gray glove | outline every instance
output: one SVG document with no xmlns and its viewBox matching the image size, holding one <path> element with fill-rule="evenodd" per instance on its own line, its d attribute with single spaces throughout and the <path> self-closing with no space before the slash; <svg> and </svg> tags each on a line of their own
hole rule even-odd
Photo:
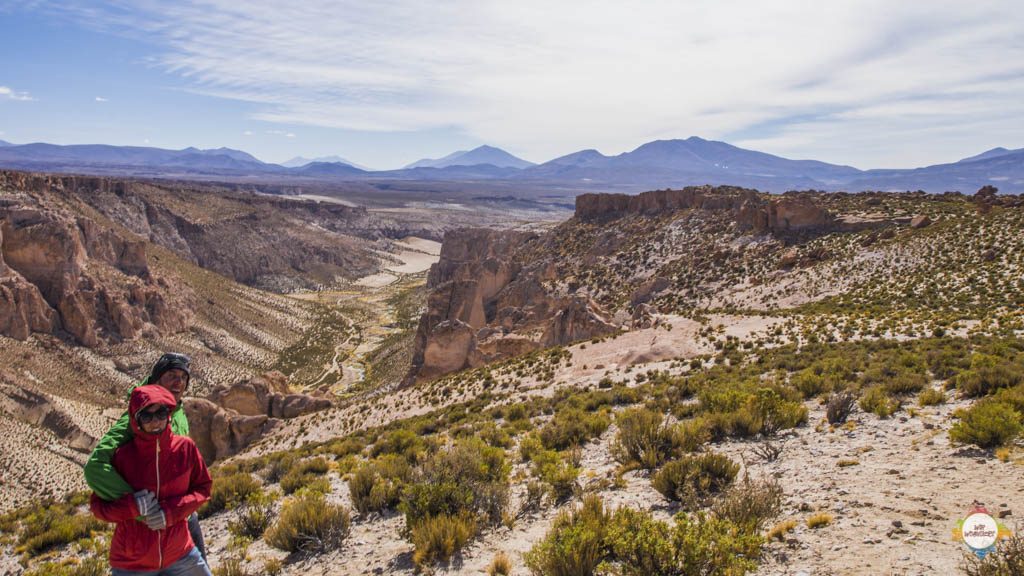
<svg viewBox="0 0 1024 576">
<path fill-rule="evenodd" d="M 141 490 L 133 494 L 140 516 L 147 516 L 153 509 L 158 508 L 157 500 L 154 494 L 148 490 Z"/>
<path fill-rule="evenodd" d="M 164 530 L 167 526 L 165 513 L 157 506 L 147 514 L 145 521 L 146 525 L 152 530 Z"/>
</svg>

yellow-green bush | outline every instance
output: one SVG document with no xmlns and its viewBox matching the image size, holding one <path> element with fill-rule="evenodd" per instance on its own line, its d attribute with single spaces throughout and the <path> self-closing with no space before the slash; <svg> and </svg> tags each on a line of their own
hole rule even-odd
<svg viewBox="0 0 1024 576">
<path fill-rule="evenodd" d="M 679 502 L 690 508 L 703 506 L 711 496 L 723 490 L 731 484 L 739 470 L 739 465 L 735 464 L 726 456 L 714 453 L 707 453 L 695 456 L 686 456 L 669 462 L 652 477 L 652 486 L 660 493 L 668 499 Z"/>
<path fill-rule="evenodd" d="M 106 576 L 111 571 L 106 557 L 88 557 L 82 559 L 72 558 L 54 562 L 46 562 L 25 571 L 22 576 Z"/>
<path fill-rule="evenodd" d="M 300 461 L 293 466 L 280 480 L 280 484 L 282 491 L 286 494 L 292 494 L 301 488 L 310 486 L 316 484 L 322 475 L 326 474 L 329 469 L 329 465 L 326 459 L 322 457 L 316 457 L 309 459 Z M 318 488 L 322 491 L 329 492 L 329 483 L 325 491 L 322 481 Z"/>
<path fill-rule="evenodd" d="M 561 450 L 584 443 L 588 440 L 598 436 L 606 430 L 610 424 L 610 419 L 605 411 L 593 412 L 586 412 L 575 409 L 559 410 L 555 415 L 539 432 L 539 437 L 544 446 L 549 449 Z"/>
<path fill-rule="evenodd" d="M 945 403 L 946 400 L 944 391 L 932 388 L 928 388 L 921 392 L 918 397 L 918 404 L 923 407 L 928 406 L 932 406 Z"/>
<path fill-rule="evenodd" d="M 455 517 L 466 513 L 478 515 L 484 520 L 492 524 L 500 522 L 508 502 L 508 481 L 509 467 L 505 460 L 503 450 L 489 446 L 478 438 L 460 439 L 454 446 L 431 455 L 419 468 L 413 478 L 403 491 L 400 508 L 406 515 L 406 527 L 409 531 L 419 522 L 429 517 L 444 515 Z"/>
<path fill-rule="evenodd" d="M 348 480 L 349 488 L 354 508 L 363 514 L 371 512 L 395 508 L 399 503 L 403 488 L 412 476 L 412 468 L 403 457 L 395 454 L 387 454 L 358 468 Z"/>
<path fill-rule="evenodd" d="M 316 553 L 339 547 L 349 533 L 350 519 L 349 512 L 342 506 L 328 503 L 322 494 L 313 492 L 304 494 L 285 503 L 277 521 L 265 532 L 264 539 L 269 545 L 288 552 L 303 552 Z"/>
<path fill-rule="evenodd" d="M 527 566 L 535 575 L 573 576 L 595 574 L 601 567 L 614 568 L 614 573 L 632 576 L 647 576 L 653 574 L 686 575 L 708 574 L 739 575 L 755 568 L 762 540 L 757 534 L 749 532 L 727 520 L 702 514 L 691 517 L 684 514 L 677 515 L 672 524 L 656 520 L 649 513 L 629 508 L 621 508 L 612 513 L 605 510 L 600 499 L 593 495 L 587 497 L 579 508 L 561 512 L 555 519 L 549 532 L 523 557 Z"/>
<path fill-rule="evenodd" d="M 591 495 L 584 499 L 582 505 L 577 508 L 560 512 L 554 520 L 550 529 L 545 538 L 532 547 L 524 557 L 525 564 L 534 574 L 548 576 L 568 576 L 594 574 L 599 564 L 606 558 L 605 534 L 611 515 L 605 511 L 603 503 L 597 496 Z"/>
<path fill-rule="evenodd" d="M 413 561 L 418 567 L 424 567 L 436 563 L 446 563 L 472 539 L 476 532 L 476 522 L 472 514 L 463 514 L 458 516 L 439 515 L 423 519 L 412 527 L 412 541 L 414 546 Z"/>
<path fill-rule="evenodd" d="M 645 469 L 653 469 L 660 465 L 677 451 L 675 429 L 668 424 L 663 414 L 644 408 L 632 408 L 621 411 L 616 417 L 616 423 L 619 429 L 612 448 L 612 453 L 619 462 L 628 465 L 636 465 Z"/>
<path fill-rule="evenodd" d="M 204 518 L 226 509 L 230 509 L 243 503 L 250 497 L 262 493 L 262 486 L 250 473 L 241 472 L 220 478 L 213 482 L 210 499 L 199 510 L 199 517 Z"/>
<path fill-rule="evenodd" d="M 110 525 L 86 513 L 75 513 L 73 508 L 56 506 L 44 508 L 24 519 L 22 530 L 15 551 L 31 557 L 56 547 L 68 544 L 82 538 L 89 538 L 96 532 L 108 530 Z"/>
<path fill-rule="evenodd" d="M 228 522 L 228 531 L 235 536 L 249 538 L 254 540 L 260 538 L 273 521 L 275 516 L 272 498 L 264 494 L 253 495 L 248 498 L 242 506 L 238 508 L 234 519 Z"/>
<path fill-rule="evenodd" d="M 1007 444 L 1017 438 L 1024 428 L 1024 422 L 1021 414 L 1010 405 L 993 399 L 986 399 L 978 402 L 969 408 L 958 410 L 956 414 L 959 419 L 950 430 L 949 434 L 951 441 L 968 444 L 974 444 L 983 448 L 992 448 Z"/>
<path fill-rule="evenodd" d="M 863 393 L 860 399 L 859 404 L 862 410 L 872 413 L 882 418 L 887 418 L 900 409 L 900 401 L 889 397 L 883 386 L 872 386 Z"/>
</svg>

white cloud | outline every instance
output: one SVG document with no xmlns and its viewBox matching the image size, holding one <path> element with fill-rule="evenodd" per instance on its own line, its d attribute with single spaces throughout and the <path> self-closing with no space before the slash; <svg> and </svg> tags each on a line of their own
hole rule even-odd
<svg viewBox="0 0 1024 576">
<path fill-rule="evenodd" d="M 248 136 L 252 136 L 253 134 L 253 132 L 249 130 L 245 130 L 243 133 L 243 135 Z"/>
<path fill-rule="evenodd" d="M 27 92 L 14 90 L 6 86 L 0 86 L 0 99 L 6 98 L 6 99 L 18 101 L 32 101 L 35 99 Z"/>
<path fill-rule="evenodd" d="M 546 0 L 488 0 L 440 3 L 309 0 L 286 7 L 275 1 L 197 0 L 175 3 L 148 1 L 105 8 L 64 6 L 99 27 L 146 35 L 165 47 L 157 60 L 165 69 L 186 79 L 196 92 L 257 104 L 254 119 L 279 123 L 384 131 L 455 129 L 539 161 L 589 146 L 615 154 L 652 139 L 696 135 L 764 145 L 773 152 L 815 157 L 819 150 L 835 150 L 845 162 L 899 165 L 923 147 L 936 152 L 995 145 L 1024 145 L 1024 99 L 1019 97 L 1024 68 L 1024 3 L 992 0 L 893 3 L 888 0 L 839 0 L 810 4 L 802 0 L 739 0 L 629 3 L 600 0 L 553 3 Z M 998 133 L 977 133 L 980 126 L 1002 127 Z"/>
<path fill-rule="evenodd" d="M 107 102 L 110 101 L 106 98 L 100 96 L 96 96 L 95 99 L 96 102 Z"/>
</svg>

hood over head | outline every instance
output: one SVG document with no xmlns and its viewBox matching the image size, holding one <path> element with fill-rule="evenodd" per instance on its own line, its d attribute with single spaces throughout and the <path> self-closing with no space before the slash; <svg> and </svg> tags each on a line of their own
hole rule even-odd
<svg viewBox="0 0 1024 576">
<path fill-rule="evenodd" d="M 144 408 L 153 404 L 162 404 L 167 406 L 169 412 L 168 419 L 170 419 L 170 412 L 176 408 L 177 404 L 171 392 L 159 385 L 146 385 L 135 388 L 131 393 L 129 404 L 129 418 L 133 431 L 137 437 L 144 435 L 138 425 L 136 418 L 138 413 Z M 165 431 L 170 431 L 170 426 L 165 427 Z"/>
</svg>

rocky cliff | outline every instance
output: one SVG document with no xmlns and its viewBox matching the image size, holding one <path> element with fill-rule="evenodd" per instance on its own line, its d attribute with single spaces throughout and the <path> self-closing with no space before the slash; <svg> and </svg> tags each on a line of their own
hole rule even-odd
<svg viewBox="0 0 1024 576">
<path fill-rule="evenodd" d="M 709 307 L 734 286 L 757 285 L 778 271 L 804 268 L 828 260 L 834 252 L 814 243 L 816 239 L 883 228 L 889 231 L 864 237 L 863 243 L 892 237 L 894 228 L 910 225 L 912 216 L 879 209 L 885 196 L 824 194 L 811 191 L 771 195 L 744 188 L 703 186 L 674 190 L 657 190 L 633 196 L 622 194 L 584 194 L 577 197 L 574 217 L 545 234 L 471 229 L 453 231 L 445 236 L 439 262 L 430 270 L 427 309 L 421 319 L 415 343 L 414 364 L 407 382 L 429 378 L 550 346 L 561 345 L 625 329 L 657 325 L 659 312 L 684 311 Z"/>
<path fill-rule="evenodd" d="M 575 217 L 583 222 L 605 222 L 631 215 L 653 216 L 689 209 L 732 212 L 739 228 L 762 234 L 784 235 L 806 231 L 828 231 L 837 224 L 836 218 L 806 195 L 789 194 L 781 196 L 764 195 L 753 190 L 731 187 L 717 187 L 703 186 L 676 190 L 670 189 L 645 192 L 637 195 L 615 194 L 584 194 L 577 197 Z"/>
<path fill-rule="evenodd" d="M 0 334 L 24 340 L 33 332 L 68 334 L 81 345 L 93 347 L 102 342 L 131 340 L 156 330 L 166 333 L 181 331 L 190 324 L 192 293 L 185 288 L 150 273 L 144 241 L 120 233 L 72 210 L 29 185 L 18 192 L 6 191 L 0 201 Z"/>
<path fill-rule="evenodd" d="M 607 319 L 605 313 L 589 299 L 550 289 L 546 284 L 557 278 L 557 272 L 551 267 L 520 257 L 541 240 L 539 234 L 529 232 L 464 229 L 450 232 L 444 238 L 439 261 L 430 269 L 428 286 L 431 290 L 426 311 L 421 318 L 416 337 L 412 369 L 409 380 L 425 379 L 538 349 L 610 333 L 616 329 Z"/>
</svg>

